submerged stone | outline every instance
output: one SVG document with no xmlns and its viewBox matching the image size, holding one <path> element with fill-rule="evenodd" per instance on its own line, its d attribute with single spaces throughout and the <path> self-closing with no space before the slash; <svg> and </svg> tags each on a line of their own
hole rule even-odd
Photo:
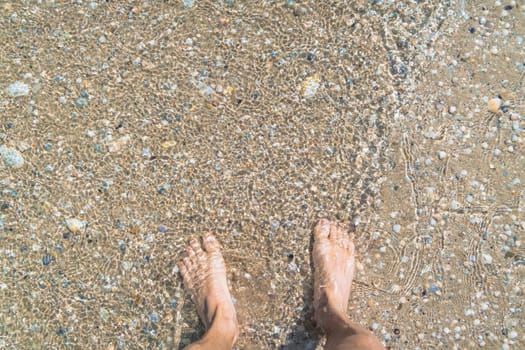
<svg viewBox="0 0 525 350">
<path fill-rule="evenodd" d="M 89 103 L 87 98 L 83 97 L 80 97 L 75 100 L 75 104 L 78 108 L 82 109 L 87 107 Z"/>
<path fill-rule="evenodd" d="M 5 164 L 10 167 L 15 168 L 19 168 L 23 166 L 25 162 L 23 157 L 21 153 L 17 150 L 11 147 L 10 147 L 4 145 L 0 146 L 0 155 Z"/>
<path fill-rule="evenodd" d="M 314 74 L 314 75 L 306 79 L 303 83 L 301 87 L 301 95 L 306 98 L 310 98 L 314 96 L 317 92 L 317 91 L 320 86 L 320 78 L 318 74 Z"/>
<path fill-rule="evenodd" d="M 12 97 L 14 97 L 25 96 L 29 94 L 29 85 L 19 81 L 16 81 L 7 87 L 6 92 Z"/>
</svg>

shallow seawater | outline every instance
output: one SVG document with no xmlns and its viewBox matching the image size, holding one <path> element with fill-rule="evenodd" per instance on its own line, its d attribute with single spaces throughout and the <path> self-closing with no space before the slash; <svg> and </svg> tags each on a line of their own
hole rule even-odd
<svg viewBox="0 0 525 350">
<path fill-rule="evenodd" d="M 525 161 L 524 43 L 525 21 L 522 1 L 173 1 L 44 1 L 5 1 L 0 6 L 2 53 L 0 57 L 0 135 L 2 148 L 0 170 L 0 348 L 180 349 L 201 337 L 204 331 L 189 297 L 184 291 L 176 265 L 190 237 L 213 230 L 222 244 L 242 331 L 236 349 L 322 349 L 323 339 L 312 323 L 311 228 L 321 216 L 336 220 L 353 232 L 359 264 L 348 312 L 354 320 L 371 329 L 389 349 L 467 348 L 516 349 L 524 346 L 523 306 Z"/>
</svg>

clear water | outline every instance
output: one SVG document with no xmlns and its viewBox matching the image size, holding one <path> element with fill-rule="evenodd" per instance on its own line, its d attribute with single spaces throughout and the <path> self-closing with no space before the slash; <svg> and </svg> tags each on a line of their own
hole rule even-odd
<svg viewBox="0 0 525 350">
<path fill-rule="evenodd" d="M 505 10 L 507 3 L 451 1 L 285 1 L 196 1 L 106 2 L 12 1 L 1 4 L 2 71 L 1 120 L 2 144 L 20 151 L 26 164 L 19 168 L 1 165 L 0 256 L 0 348 L 35 348 L 181 348 L 200 337 L 203 330 L 174 266 L 190 237 L 212 230 L 221 240 L 241 323 L 238 349 L 314 349 L 323 343 L 312 323 L 311 229 L 319 217 L 330 217 L 353 230 L 361 269 L 355 280 L 349 315 L 370 329 L 391 349 L 523 347 L 522 303 L 524 210 L 524 171 L 523 10 L 520 2 Z M 17 80 L 31 87 L 29 95 L 10 97 L 6 88 Z M 503 102 L 496 114 L 489 111 L 487 101 L 499 96 Z"/>
</svg>

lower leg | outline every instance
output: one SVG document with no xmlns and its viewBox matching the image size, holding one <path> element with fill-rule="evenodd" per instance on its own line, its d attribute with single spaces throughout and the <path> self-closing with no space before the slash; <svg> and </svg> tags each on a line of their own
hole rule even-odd
<svg viewBox="0 0 525 350">
<path fill-rule="evenodd" d="M 325 349 L 328 350 L 379 350 L 384 348 L 369 330 L 353 322 L 344 314 L 342 314 L 328 306 L 324 315 L 319 315 L 318 318 L 321 327 L 325 332 L 327 339 Z"/>
<path fill-rule="evenodd" d="M 223 312 L 219 308 L 212 319 L 210 327 L 202 339 L 195 343 L 189 345 L 185 350 L 231 350 L 238 334 L 236 320 L 228 316 L 228 312 Z"/>
</svg>

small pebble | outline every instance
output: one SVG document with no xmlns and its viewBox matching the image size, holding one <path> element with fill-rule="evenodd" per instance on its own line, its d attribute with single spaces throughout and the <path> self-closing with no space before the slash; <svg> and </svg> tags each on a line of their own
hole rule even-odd
<svg viewBox="0 0 525 350">
<path fill-rule="evenodd" d="M 429 290 L 431 293 L 435 293 L 439 291 L 439 288 L 437 286 L 433 285 L 431 285 L 429 289 Z"/>
<path fill-rule="evenodd" d="M 442 160 L 446 158 L 447 157 L 447 153 L 443 151 L 438 151 L 437 156 L 438 154 L 438 158 Z"/>
<path fill-rule="evenodd" d="M 430 130 L 426 132 L 424 136 L 427 138 L 432 139 L 436 139 L 439 135 L 431 128 L 432 129 L 428 129 Z"/>
<path fill-rule="evenodd" d="M 105 308 L 101 307 L 99 311 L 99 315 L 103 321 L 108 321 L 110 316 L 110 315 L 109 311 Z"/>
<path fill-rule="evenodd" d="M 87 107 L 88 105 L 88 100 L 84 97 L 80 97 L 75 100 L 75 104 L 78 108 L 82 109 Z"/>
<path fill-rule="evenodd" d="M 453 210 L 458 210 L 460 207 L 460 203 L 457 201 L 453 200 L 450 205 L 450 208 Z"/>
<path fill-rule="evenodd" d="M 43 265 L 48 265 L 50 264 L 52 259 L 51 258 L 49 255 L 45 255 L 42 260 Z"/>
<path fill-rule="evenodd" d="M 493 261 L 493 259 L 491 255 L 486 253 L 484 254 L 482 254 L 482 260 L 485 265 L 491 265 Z"/>
<path fill-rule="evenodd" d="M 156 323 L 160 321 L 160 317 L 158 313 L 156 312 L 150 312 L 152 313 L 148 313 L 147 316 L 148 320 L 154 323 Z"/>
<path fill-rule="evenodd" d="M 315 74 L 304 81 L 301 87 L 301 95 L 306 98 L 310 98 L 314 96 L 320 86 L 320 80 L 319 75 Z"/>
<path fill-rule="evenodd" d="M 496 113 L 500 110 L 501 104 L 502 102 L 500 98 L 494 98 L 490 100 L 489 100 L 487 104 L 489 112 Z"/>
<path fill-rule="evenodd" d="M 116 153 L 120 151 L 123 147 L 127 145 L 128 141 L 130 140 L 130 136 L 128 135 L 127 135 L 120 137 L 118 140 L 110 142 L 108 146 L 108 148 L 109 152 L 114 153 Z"/>
<path fill-rule="evenodd" d="M 396 233 L 400 233 L 401 229 L 401 228 L 400 224 L 394 224 L 392 227 L 393 232 Z"/>
<path fill-rule="evenodd" d="M 215 91 L 209 86 L 207 86 L 199 90 L 199 94 L 204 97 L 207 97 L 211 95 Z"/>
<path fill-rule="evenodd" d="M 16 81 L 7 87 L 6 92 L 12 97 L 16 97 L 25 96 L 29 94 L 29 85 L 19 81 Z"/>
<path fill-rule="evenodd" d="M 23 157 L 21 153 L 17 150 L 13 148 L 3 145 L 1 146 L 0 147 L 0 155 L 5 164 L 10 167 L 15 168 L 19 168 L 23 166 L 25 162 Z"/>
<path fill-rule="evenodd" d="M 310 51 L 307 55 L 307 59 L 310 63 L 311 62 L 314 60 L 314 54 L 311 52 Z"/>
</svg>

